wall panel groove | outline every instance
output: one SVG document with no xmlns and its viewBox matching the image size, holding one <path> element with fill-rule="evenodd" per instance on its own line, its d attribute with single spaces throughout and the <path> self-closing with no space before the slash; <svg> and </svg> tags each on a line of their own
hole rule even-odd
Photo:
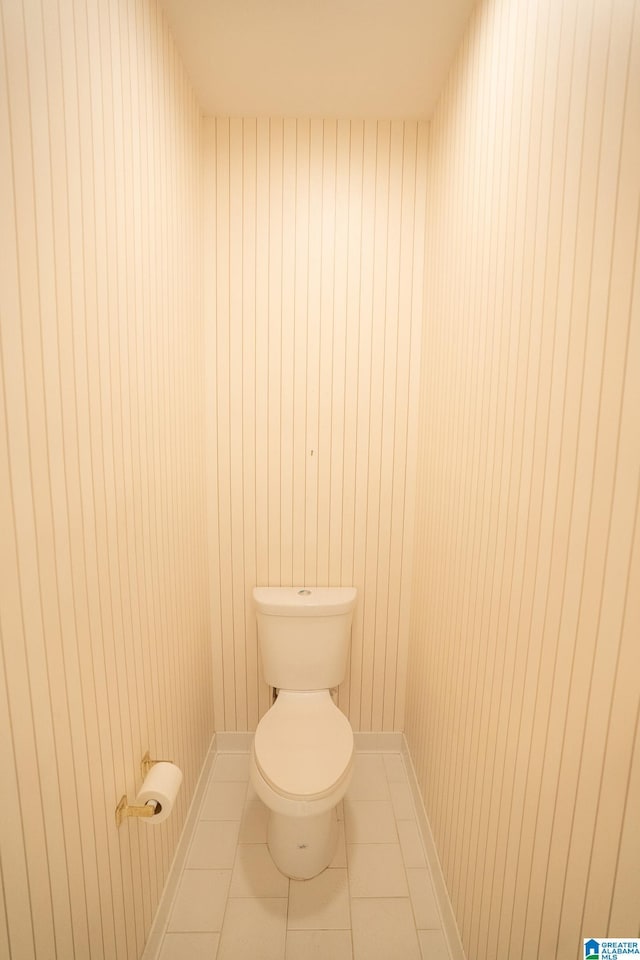
<svg viewBox="0 0 640 960">
<path fill-rule="evenodd" d="M 204 330 L 201 296 L 201 118 L 166 25 L 155 4 L 90 3 L 10 3 L 0 9 L 0 251 L 1 488 L 0 603 L 2 662 L 2 790 L 0 952 L 17 960 L 36 958 L 137 958 L 142 951 L 212 729 L 203 456 Z M 186 775 L 174 817 L 159 829 L 115 828 L 114 808 L 123 792 L 133 799 L 140 785 L 139 761 L 147 747 L 155 755 L 174 756 Z"/>
<path fill-rule="evenodd" d="M 401 729 L 409 596 L 400 579 L 407 557 L 405 531 L 411 527 L 412 485 L 416 423 L 411 409 L 417 398 L 424 261 L 426 128 L 423 124 L 382 121 L 223 119 L 205 121 L 206 165 L 211 184 L 206 210 L 207 220 L 215 217 L 216 239 L 205 251 L 209 325 L 217 331 L 215 356 L 210 352 L 209 418 L 218 438 L 209 533 L 213 550 L 220 541 L 214 584 L 214 647 L 217 672 L 223 677 L 224 698 L 216 705 L 218 729 L 253 729 L 268 705 L 268 693 L 260 677 L 251 589 L 254 584 L 355 584 L 359 591 L 348 677 L 339 692 L 339 703 L 357 729 Z"/>
<path fill-rule="evenodd" d="M 635 847 L 629 833 L 629 807 L 637 778 L 638 632 L 632 653 L 627 630 L 638 620 L 637 509 L 640 457 L 637 430 L 638 333 L 637 254 L 640 190 L 640 37 L 636 3 L 534 3 L 489 0 L 477 7 L 430 127 L 426 293 L 412 611 L 405 727 L 465 949 L 473 959 L 577 956 L 583 936 L 638 936 L 638 878 L 626 872 Z M 635 893 L 623 895 L 619 869 Z"/>
</svg>

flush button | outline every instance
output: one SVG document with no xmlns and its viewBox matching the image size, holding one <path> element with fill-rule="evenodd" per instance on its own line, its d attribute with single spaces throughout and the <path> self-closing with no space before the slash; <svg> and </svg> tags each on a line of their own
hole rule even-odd
<svg viewBox="0 0 640 960">
<path fill-rule="evenodd" d="M 298 591 L 298 595 L 303 596 L 311 595 L 311 590 L 309 589 L 301 589 Z"/>
</svg>

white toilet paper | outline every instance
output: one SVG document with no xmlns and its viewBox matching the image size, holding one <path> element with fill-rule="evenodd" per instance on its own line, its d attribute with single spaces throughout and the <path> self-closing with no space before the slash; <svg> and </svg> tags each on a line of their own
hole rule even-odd
<svg viewBox="0 0 640 960">
<path fill-rule="evenodd" d="M 154 801 L 157 805 L 154 817 L 142 818 L 144 822 L 150 824 L 158 824 L 167 819 L 171 812 L 183 778 L 181 770 L 173 763 L 161 761 L 151 767 L 135 800 L 135 805 L 143 805 L 150 801 Z"/>
</svg>

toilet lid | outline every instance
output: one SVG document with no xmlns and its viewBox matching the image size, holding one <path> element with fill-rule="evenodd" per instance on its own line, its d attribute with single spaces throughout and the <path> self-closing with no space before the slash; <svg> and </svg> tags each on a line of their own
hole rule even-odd
<svg viewBox="0 0 640 960">
<path fill-rule="evenodd" d="M 275 703 L 258 724 L 254 741 L 254 753 L 257 765 L 262 775 L 275 791 L 284 796 L 309 799 L 322 797 L 331 791 L 349 769 L 353 751 L 353 733 L 348 720 L 333 702 L 328 691 L 310 692 L 280 691 Z"/>
</svg>

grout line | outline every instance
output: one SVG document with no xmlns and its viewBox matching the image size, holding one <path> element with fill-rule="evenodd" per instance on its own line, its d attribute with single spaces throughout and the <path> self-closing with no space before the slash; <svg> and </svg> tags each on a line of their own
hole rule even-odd
<svg viewBox="0 0 640 960">
<path fill-rule="evenodd" d="M 389 755 L 397 756 L 402 766 L 402 779 L 395 775 L 384 762 L 384 775 L 386 784 L 403 783 L 409 788 L 414 814 L 411 818 L 399 818 L 394 809 L 393 813 L 396 830 L 399 820 L 415 821 L 425 861 L 425 868 L 408 868 L 401 857 L 407 886 L 407 893 L 401 896 L 369 897 L 356 897 L 352 896 L 347 857 L 344 867 L 335 867 L 346 872 L 349 919 L 349 932 L 352 954 L 355 959 L 352 909 L 353 901 L 365 899 L 408 900 L 419 950 L 421 951 L 419 932 L 423 929 L 417 926 L 414 904 L 409 885 L 409 869 L 425 869 L 428 877 L 431 881 L 441 922 L 439 928 L 448 946 L 451 960 L 465 960 L 463 953 L 451 947 L 452 939 L 451 921 L 453 916 L 448 898 L 443 903 L 441 886 L 443 882 L 437 855 L 431 856 L 435 850 L 426 814 L 421 804 L 413 767 L 404 738 L 400 735 L 400 749 L 362 750 L 357 752 L 371 755 L 378 754 L 382 760 Z M 225 785 L 231 782 L 245 782 L 244 778 L 231 781 L 214 779 L 215 762 L 220 755 L 244 755 L 249 751 L 229 748 L 242 742 L 234 735 L 226 741 L 226 750 L 220 751 L 217 736 L 205 762 L 162 898 L 141 960 L 158 960 L 180 880 L 184 873 L 191 841 L 198 823 L 206 788 L 211 784 Z M 217 932 L 219 949 L 230 897 L 230 884 L 225 899 L 221 929 Z M 285 953 L 288 932 L 291 885 L 290 881 L 286 897 L 287 907 L 285 919 Z M 240 842 L 240 831 L 235 847 L 233 867 L 226 872 L 233 874 L 237 860 Z M 342 820 L 345 831 L 345 852 L 348 845 L 346 834 L 346 820 Z M 398 834 L 395 845 L 403 853 Z M 248 801 L 246 795 L 243 804 L 243 815 L 246 810 Z M 334 928 L 317 927 L 321 931 L 331 932 Z M 187 933 L 196 931 L 170 931 L 174 933 Z M 242 815 L 237 825 L 241 831 Z M 260 845 L 265 841 L 256 841 Z"/>
<path fill-rule="evenodd" d="M 354 731 L 354 744 L 356 753 L 391 753 L 402 754 L 403 746 L 403 734 L 399 732 L 362 732 Z M 254 732 L 218 731 L 216 735 L 216 749 L 218 754 L 229 753 L 242 753 L 249 752 L 254 736 Z"/>
<path fill-rule="evenodd" d="M 216 756 L 216 735 L 214 734 L 195 788 L 192 801 L 189 808 L 172 863 L 167 874 L 167 878 L 143 952 L 141 960 L 156 960 L 160 952 L 178 885 L 183 873 L 194 831 L 198 822 L 203 799 L 212 773 Z"/>
<path fill-rule="evenodd" d="M 403 734 L 403 747 L 401 752 L 416 812 L 416 821 L 421 838 L 429 872 L 430 872 L 434 891 L 442 923 L 442 931 L 448 946 L 451 960 L 466 960 L 455 916 L 448 892 L 430 825 L 420 792 L 414 767 L 406 740 Z"/>
</svg>

